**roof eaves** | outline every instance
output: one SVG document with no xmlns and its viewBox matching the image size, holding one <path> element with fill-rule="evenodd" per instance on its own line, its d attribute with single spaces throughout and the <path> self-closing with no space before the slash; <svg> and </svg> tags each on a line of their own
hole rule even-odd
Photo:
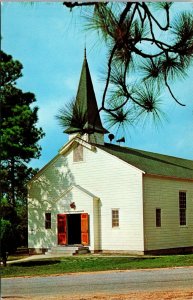
<svg viewBox="0 0 193 300">
<path fill-rule="evenodd" d="M 55 202 L 59 201 L 62 197 L 65 197 L 68 193 L 74 189 L 74 188 L 79 190 L 83 193 L 88 195 L 88 196 L 92 198 L 99 199 L 99 197 L 90 192 L 79 185 L 74 185 L 76 184 L 69 186 L 66 190 L 61 193 L 58 197 L 53 200 Z"/>
<path fill-rule="evenodd" d="M 75 185 L 74 187 L 78 189 L 82 192 L 85 193 L 89 196 L 96 199 L 99 199 L 99 197 L 95 195 L 91 192 L 86 189 L 85 189 L 79 185 Z"/>
<path fill-rule="evenodd" d="M 66 144 L 60 149 L 59 150 L 59 154 L 63 155 L 64 153 L 68 151 L 68 150 L 74 142 L 76 138 L 76 135 L 75 137 L 71 139 L 71 140 L 66 143 L 68 144 Z"/>
<path fill-rule="evenodd" d="M 145 176 L 148 177 L 156 177 L 166 179 L 170 179 L 184 181 L 191 181 L 192 183 L 193 179 L 193 178 L 190 178 L 186 177 L 188 178 L 182 177 L 165 175 L 155 174 L 150 173 L 146 173 Z"/>
<path fill-rule="evenodd" d="M 74 142 L 76 142 L 82 145 L 90 150 L 94 150 L 95 148 L 95 147 L 80 137 L 79 133 L 78 135 L 73 138 L 59 150 L 59 154 L 63 155 L 65 153 L 69 150 Z"/>
<path fill-rule="evenodd" d="M 27 183 L 27 187 L 28 186 L 35 180 L 40 177 L 43 172 L 51 165 L 60 157 L 60 154 L 58 154 L 52 159 L 37 172 Z"/>
<path fill-rule="evenodd" d="M 74 138 L 67 142 L 67 144 L 66 144 L 58 151 L 59 153 L 50 161 L 42 168 L 28 181 L 27 185 L 30 185 L 36 178 L 40 177 L 43 172 L 44 171 L 51 165 L 62 155 L 64 151 L 66 152 L 74 141 L 76 137 L 74 137 Z"/>
</svg>

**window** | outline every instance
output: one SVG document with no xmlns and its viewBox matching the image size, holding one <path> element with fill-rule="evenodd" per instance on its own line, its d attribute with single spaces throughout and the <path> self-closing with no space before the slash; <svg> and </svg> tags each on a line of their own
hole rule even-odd
<svg viewBox="0 0 193 300">
<path fill-rule="evenodd" d="M 117 209 L 113 209 L 112 212 L 112 227 L 119 227 L 119 210 Z"/>
<path fill-rule="evenodd" d="M 161 209 L 160 208 L 156 208 L 156 227 L 161 227 Z"/>
<path fill-rule="evenodd" d="M 184 192 L 180 191 L 179 194 L 179 218 L 180 224 L 181 226 L 186 225 L 186 192 Z"/>
<path fill-rule="evenodd" d="M 45 213 L 45 229 L 51 229 L 51 213 Z"/>
<path fill-rule="evenodd" d="M 79 144 L 76 146 L 77 147 L 73 149 L 73 162 L 76 162 L 83 161 L 83 146 Z"/>
</svg>

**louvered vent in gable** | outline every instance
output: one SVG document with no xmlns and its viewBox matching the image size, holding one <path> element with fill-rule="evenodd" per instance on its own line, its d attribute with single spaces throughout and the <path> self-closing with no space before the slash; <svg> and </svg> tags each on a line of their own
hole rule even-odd
<svg viewBox="0 0 193 300">
<path fill-rule="evenodd" d="M 83 161 L 83 146 L 79 144 L 73 149 L 73 162 L 78 162 Z"/>
</svg>

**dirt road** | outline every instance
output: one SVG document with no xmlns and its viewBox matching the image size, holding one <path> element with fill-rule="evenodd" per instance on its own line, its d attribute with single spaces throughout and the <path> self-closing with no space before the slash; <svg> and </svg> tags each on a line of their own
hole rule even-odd
<svg viewBox="0 0 193 300">
<path fill-rule="evenodd" d="M 37 297 L 17 297 L 17 300 L 156 300 L 193 300 L 193 289 L 191 290 L 169 291 L 163 291 L 165 292 L 160 291 L 152 292 L 132 292 L 128 294 L 121 294 L 111 295 L 99 294 L 91 296 L 91 295 L 74 296 L 70 295 L 61 296 L 47 296 L 41 297 L 43 296 Z M 14 297 L 7 297 L 3 299 L 10 300 L 16 300 L 16 298 Z"/>
<path fill-rule="evenodd" d="M 169 299 L 186 300 L 193 300 L 193 267 L 185 267 L 183 268 L 175 268 L 146 270 L 119 271 L 84 273 L 73 274 L 75 273 L 53 275 L 44 277 L 6 278 L 2 278 L 2 294 L 3 300 L 19 299 L 36 300 L 120 300 L 145 300 L 149 299 L 156 300 Z"/>
</svg>

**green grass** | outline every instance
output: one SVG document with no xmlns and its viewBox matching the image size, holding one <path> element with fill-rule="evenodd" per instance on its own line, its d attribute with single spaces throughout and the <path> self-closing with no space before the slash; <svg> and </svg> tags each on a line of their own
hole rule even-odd
<svg viewBox="0 0 193 300">
<path fill-rule="evenodd" d="M 1 273 L 2 277 L 23 276 L 29 276 L 59 274 L 63 274 L 69 272 L 84 272 L 93 271 L 116 270 L 129 270 L 133 269 L 154 268 L 168 267 L 187 266 L 193 266 L 193 254 L 189 255 L 173 255 L 169 256 L 149 257 L 110 257 L 90 255 L 91 256 L 82 256 L 68 257 L 38 260 L 35 261 L 17 262 L 13 264 L 7 265 L 7 267 L 1 267 Z"/>
</svg>

